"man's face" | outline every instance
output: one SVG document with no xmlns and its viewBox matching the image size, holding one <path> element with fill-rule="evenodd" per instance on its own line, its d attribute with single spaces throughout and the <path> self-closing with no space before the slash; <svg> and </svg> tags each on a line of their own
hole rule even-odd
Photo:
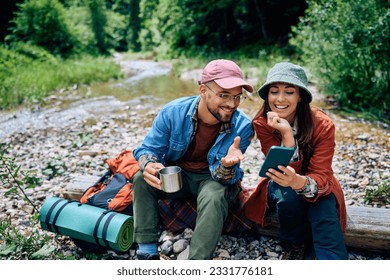
<svg viewBox="0 0 390 280">
<path fill-rule="evenodd" d="M 224 123 L 230 122 L 231 118 L 233 114 L 236 110 L 239 105 L 242 98 L 242 88 L 241 86 L 230 89 L 224 89 L 214 82 L 211 82 L 204 85 L 202 98 L 204 98 L 205 103 L 208 113 L 212 115 L 217 121 Z"/>
</svg>

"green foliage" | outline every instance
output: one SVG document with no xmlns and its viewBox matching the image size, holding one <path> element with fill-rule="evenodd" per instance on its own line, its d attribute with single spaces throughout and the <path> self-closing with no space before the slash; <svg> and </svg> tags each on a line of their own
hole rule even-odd
<svg viewBox="0 0 390 280">
<path fill-rule="evenodd" d="M 8 156 L 10 145 L 0 144 L 0 186 L 4 188 L 8 189 L 5 193 L 6 196 L 10 194 L 18 194 L 18 189 L 22 194 L 22 198 L 29 202 L 34 208 L 34 210 L 38 212 L 36 207 L 25 193 L 25 189 L 33 188 L 36 186 L 41 184 L 41 180 L 35 176 L 33 176 L 31 171 L 22 171 L 20 165 L 15 164 L 15 158 Z"/>
<path fill-rule="evenodd" d="M 67 4 L 70 6 L 66 9 L 66 17 L 68 18 L 69 24 L 78 41 L 78 49 L 73 51 L 76 53 L 84 53 L 86 52 L 93 55 L 104 54 L 109 54 L 112 50 L 123 51 L 128 51 L 128 38 L 129 20 L 128 12 L 123 5 L 122 10 L 118 8 L 123 14 L 113 9 L 107 9 L 102 1 L 88 0 L 78 0 Z M 118 2 L 130 0 L 118 0 Z"/>
<path fill-rule="evenodd" d="M 45 175 L 49 178 L 49 180 L 57 176 L 63 176 L 66 171 L 66 169 L 65 162 L 60 158 L 55 158 L 48 161 L 47 166 L 43 169 L 42 173 Z"/>
<path fill-rule="evenodd" d="M 116 15 L 120 15 L 124 18 L 123 22 L 124 24 L 124 28 L 120 30 L 121 37 L 115 49 L 119 51 L 125 51 L 129 50 L 136 51 L 140 51 L 140 44 L 138 39 L 141 26 L 140 9 L 139 0 L 115 0 L 111 9 Z"/>
<path fill-rule="evenodd" d="M 110 259 L 112 260 L 125 258 L 119 254 L 117 254 L 108 251 L 103 253 L 99 253 L 77 252 L 76 255 L 64 255 L 62 250 L 58 250 L 57 247 L 53 241 L 62 243 L 57 236 L 49 235 L 44 232 L 37 230 L 31 231 L 31 228 L 36 228 L 39 226 L 37 216 L 35 216 L 28 220 L 28 230 L 20 230 L 19 227 L 13 225 L 10 220 L 0 220 L 0 258 L 10 260 L 71 260 L 83 258 L 89 260 L 99 260 Z M 64 244 L 62 244 L 62 249 L 64 248 Z"/>
<path fill-rule="evenodd" d="M 76 53 L 82 53 L 86 52 L 90 54 L 96 54 L 99 52 L 96 48 L 96 43 L 94 34 L 91 27 L 90 13 L 85 5 L 78 4 L 74 4 L 66 9 L 66 15 L 69 21 L 70 28 L 74 31 L 75 36 L 78 40 L 78 49 L 73 51 Z M 82 0 L 79 1 L 83 2 Z"/>
<path fill-rule="evenodd" d="M 390 182 L 389 180 L 385 180 L 375 189 L 366 189 L 365 193 L 364 200 L 367 204 L 371 204 L 378 203 L 386 205 L 390 204 Z"/>
<path fill-rule="evenodd" d="M 73 147 L 75 147 L 79 148 L 86 145 L 91 145 L 94 138 L 93 134 L 89 133 L 78 133 L 79 139 L 75 139 L 72 144 Z"/>
<path fill-rule="evenodd" d="M 120 67 L 113 62 L 111 58 L 85 56 L 64 60 L 53 56 L 42 48 L 25 44 L 19 43 L 11 49 L 0 46 L 0 110 L 23 104 L 28 104 L 32 102 L 42 102 L 44 98 L 51 91 L 76 84 L 90 84 L 96 81 L 107 81 L 111 79 L 115 79 L 121 77 Z"/>
<path fill-rule="evenodd" d="M 76 39 L 70 28 L 63 5 L 57 0 L 27 0 L 19 5 L 19 10 L 13 20 L 14 26 L 12 29 L 12 34 L 6 39 L 15 42 L 19 41 L 24 42 L 28 42 L 35 45 L 40 46 L 51 52 L 52 54 L 66 56 L 70 54 L 77 43 Z"/>
<path fill-rule="evenodd" d="M 158 23 L 157 19 L 154 15 L 158 5 L 159 0 L 141 0 L 139 6 L 140 4 L 140 18 L 142 18 L 141 25 L 141 29 L 139 35 L 139 41 L 141 45 L 141 51 L 152 51 L 155 45 L 159 43 L 159 39 Z"/>
<path fill-rule="evenodd" d="M 43 235 L 37 230 L 33 231 L 27 236 L 19 231 L 15 226 L 11 225 L 11 222 L 6 220 L 0 220 L 0 235 L 1 237 L 0 256 L 4 257 L 8 257 L 8 259 L 45 259 L 55 251 L 55 247 L 47 245 L 49 238 L 47 235 Z M 37 220 L 30 220 L 30 223 L 37 223 Z"/>
<path fill-rule="evenodd" d="M 291 44 L 295 46 L 300 53 L 304 63 L 310 67 L 317 78 L 319 85 L 327 93 L 335 96 L 341 108 L 370 113 L 380 117 L 388 117 L 390 112 L 388 107 L 390 98 L 389 92 L 390 68 L 390 42 L 389 38 L 390 30 L 390 11 L 388 7 L 388 1 L 374 0 L 362 0 L 350 1 L 334 0 L 328 1 L 308 0 L 309 6 L 305 17 L 294 31 L 295 37 L 290 40 Z"/>
<path fill-rule="evenodd" d="M 172 56 L 182 53 L 198 53 L 203 50 L 205 52 L 226 50 L 231 50 L 233 45 L 237 43 L 231 36 L 232 31 L 240 28 L 235 26 L 246 13 L 246 1 L 234 1 L 230 0 L 220 1 L 193 1 L 165 0 L 155 1 L 141 0 L 140 7 L 142 22 L 142 28 L 140 34 L 140 40 L 143 50 L 154 50 L 161 54 L 166 54 Z"/>
<path fill-rule="evenodd" d="M 94 34 L 97 46 L 101 54 L 107 52 L 107 46 L 108 42 L 106 28 L 107 22 L 107 18 L 105 8 L 105 4 L 103 0 L 85 0 L 86 5 L 89 10 L 91 20 L 91 24 L 92 30 Z"/>
<path fill-rule="evenodd" d="M 87 52 L 94 55 L 99 54 L 106 54 L 113 50 L 127 51 L 128 30 L 131 28 L 128 7 L 131 3 L 126 3 L 127 0 L 118 0 L 116 5 L 121 7 L 118 12 L 106 8 L 106 1 L 102 0 L 75 0 L 63 1 L 66 8 L 57 0 L 28 0 L 20 5 L 20 9 L 13 20 L 14 26 L 11 35 L 7 36 L 7 42 L 27 42 L 44 48 L 54 55 L 59 55 L 64 57 Z M 135 40 L 139 33 L 136 33 L 133 40 Z"/>
<path fill-rule="evenodd" d="M 134 51 L 140 51 L 139 34 L 141 27 L 141 20 L 139 16 L 140 10 L 139 4 L 139 0 L 126 0 L 129 1 L 128 6 L 130 10 L 129 19 L 129 26 L 128 30 L 129 36 L 129 44 L 130 48 Z M 126 9 L 124 12 L 126 13 Z"/>
<path fill-rule="evenodd" d="M 106 13 L 107 18 L 106 33 L 107 42 L 106 46 L 107 50 L 124 51 L 128 51 L 128 45 L 127 41 L 129 40 L 127 33 L 128 33 L 128 29 L 127 22 L 129 19 L 124 15 L 122 15 L 113 11 L 108 10 Z"/>
<path fill-rule="evenodd" d="M 157 36 L 154 40 L 155 42 L 159 42 L 158 47 L 154 49 L 159 53 L 169 55 L 177 53 L 183 45 L 181 42 L 184 32 L 189 30 L 189 25 L 187 25 L 186 15 L 184 13 L 183 7 L 179 6 L 180 2 L 179 0 L 160 0 L 158 4 L 157 9 L 158 13 L 155 12 L 156 21 L 152 22 L 157 25 L 154 26 L 155 30 L 158 30 Z"/>
<path fill-rule="evenodd" d="M 291 25 L 298 21 L 298 15 L 302 14 L 306 4 L 304 0 L 269 0 L 265 1 L 229 0 L 218 1 L 180 0 L 140 0 L 140 17 L 142 21 L 139 39 L 143 50 L 147 51 L 154 50 L 160 55 L 164 54 L 170 57 L 176 57 L 181 54 L 192 55 L 199 55 L 199 53 L 222 53 L 226 54 L 247 45 L 252 45 L 263 40 L 273 40 L 283 45 L 287 42 L 284 38 L 288 33 Z M 284 7 L 281 13 L 280 6 Z"/>
</svg>

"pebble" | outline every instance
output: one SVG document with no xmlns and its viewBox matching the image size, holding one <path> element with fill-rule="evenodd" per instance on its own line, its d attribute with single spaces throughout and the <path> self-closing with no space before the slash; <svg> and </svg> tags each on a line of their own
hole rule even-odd
<svg viewBox="0 0 390 280">
<path fill-rule="evenodd" d="M 48 197 L 61 195 L 63 189 L 73 178 L 82 175 L 93 175 L 102 176 L 107 169 L 105 160 L 118 155 L 122 150 L 136 147 L 141 144 L 153 119 L 158 112 L 158 108 L 152 108 L 148 105 L 137 104 L 136 106 L 131 105 L 131 110 L 125 110 L 107 115 L 103 113 L 92 115 L 87 119 L 76 117 L 55 127 L 27 127 L 9 134 L 0 132 L 0 143 L 10 144 L 9 156 L 15 159 L 15 164 L 20 165 L 22 170 L 28 170 L 41 180 L 42 184 L 32 189 L 26 189 L 26 193 L 38 209 Z M 336 138 L 336 151 L 333 164 L 335 174 L 339 179 L 345 193 L 347 205 L 355 205 L 363 207 L 379 207 L 390 208 L 389 199 L 368 204 L 364 199 L 366 189 L 377 189 L 381 183 L 390 181 L 390 162 L 389 143 L 390 133 L 387 127 L 354 119 L 349 120 L 330 114 L 338 128 Z M 56 248 L 55 253 L 49 255 L 46 259 L 56 259 L 56 254 L 77 259 L 86 259 L 87 255 L 73 244 L 67 236 L 57 236 L 41 229 L 38 223 L 32 222 L 34 208 L 19 195 L 5 195 L 6 187 L 2 184 L 0 188 L 0 217 L 2 221 L 9 220 L 26 238 L 32 232 L 37 231 L 48 239 L 49 245 Z M 223 234 L 215 251 L 214 258 L 235 260 L 254 259 L 280 259 L 283 249 L 279 240 L 261 236 L 230 236 Z M 182 233 L 175 235 L 168 231 L 162 231 L 159 242 L 159 249 L 164 259 L 187 259 L 192 235 L 192 229 L 187 229 Z M 242 167 L 245 172 L 243 186 L 256 186 L 258 178 L 258 170 L 264 157 L 260 152 L 260 146 L 258 140 L 253 140 L 246 153 Z M 108 251 L 101 258 L 126 259 L 134 259 L 136 254 L 133 247 L 123 255 Z M 386 259 L 386 257 L 365 253 L 349 252 L 349 259 Z M 51 110 L 50 115 L 51 119 L 62 116 L 59 110 Z M 23 257 L 16 255 L 1 256 L 1 259 L 17 259 Z M 103 101 L 99 98 L 100 106 Z M 45 115 L 40 116 L 46 120 Z"/>
</svg>

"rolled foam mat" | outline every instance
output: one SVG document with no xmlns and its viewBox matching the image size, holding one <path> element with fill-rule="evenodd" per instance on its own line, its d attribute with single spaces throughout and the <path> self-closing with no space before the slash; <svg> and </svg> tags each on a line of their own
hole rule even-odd
<svg viewBox="0 0 390 280">
<path fill-rule="evenodd" d="M 73 238 L 96 244 L 122 252 L 129 250 L 133 242 L 133 236 L 134 226 L 132 216 L 81 203 L 77 201 L 70 201 L 62 198 L 52 197 L 46 200 L 42 206 L 39 215 L 39 220 L 42 228 L 46 230 Z"/>
</svg>

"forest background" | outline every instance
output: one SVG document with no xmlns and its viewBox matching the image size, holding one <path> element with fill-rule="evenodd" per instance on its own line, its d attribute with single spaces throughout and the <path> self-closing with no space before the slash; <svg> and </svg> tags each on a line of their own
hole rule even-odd
<svg viewBox="0 0 390 280">
<path fill-rule="evenodd" d="M 216 58 L 227 58 L 236 61 L 245 73 L 258 77 L 256 88 L 265 80 L 268 69 L 276 62 L 290 61 L 304 66 L 319 92 L 327 95 L 327 100 L 331 101 L 338 113 L 348 114 L 355 118 L 361 118 L 379 121 L 388 130 L 390 112 L 389 108 L 390 0 L 223 0 L 217 1 L 201 0 L 2 0 L 0 7 L 0 115 L 14 112 L 20 109 L 35 110 L 64 89 L 123 79 L 123 72 L 113 58 L 117 52 L 131 59 L 152 59 L 158 61 L 168 61 L 174 65 L 173 72 L 178 75 L 188 69 L 200 69 L 210 60 Z M 1 202 L 9 208 L 8 199 L 20 190 L 27 200 L 29 198 L 23 191 L 41 185 L 41 177 L 29 172 L 25 173 L 18 164 L 21 160 L 31 167 L 37 162 L 43 166 L 43 174 L 49 169 L 60 182 L 64 177 L 65 159 L 51 160 L 42 148 L 42 157 L 33 158 L 28 146 L 26 156 L 15 158 L 12 152 L 25 143 L 25 134 L 14 148 L 0 142 L 0 186 L 6 198 Z M 47 250 L 48 235 L 40 235 L 38 230 L 31 235 L 22 235 L 30 232 L 30 215 L 24 216 L 22 210 L 21 219 L 12 219 L 29 230 L 21 232 L 8 221 L 0 220 L 0 255 L 9 259 L 40 258 L 36 252 Z M 359 171 L 366 172 L 367 165 L 365 160 L 376 154 L 371 146 L 365 143 L 368 149 L 352 150 Z M 379 181 L 377 191 L 367 191 L 365 198 L 381 197 L 388 202 L 390 191 L 389 180 Z M 89 144 L 93 134 L 83 131 L 79 134 L 61 133 L 74 141 L 79 137 L 81 141 L 69 143 L 70 150 L 77 150 L 78 145 Z M 36 210 L 31 223 L 36 226 L 38 219 Z M 70 162 L 74 170 L 79 169 L 79 165 Z M 104 154 L 93 159 L 102 162 Z M 348 142 L 348 149 L 341 154 L 347 154 L 352 145 Z M 1 122 L 0 131 L 6 126 Z M 68 258 L 59 254 L 56 258 Z M 56 182 L 48 182 L 53 187 Z"/>
<path fill-rule="evenodd" d="M 157 60 L 168 59 L 176 61 L 176 68 L 184 68 L 196 65 L 201 68 L 207 61 L 217 57 L 229 58 L 237 61 L 244 71 L 246 67 L 258 67 L 263 82 L 268 68 L 280 60 L 288 60 L 308 68 L 320 91 L 330 97 L 340 110 L 387 122 L 390 115 L 389 105 L 390 0 L 218 0 L 9 0 L 1 3 L 0 18 L 0 111 L 41 102 L 52 90 L 76 84 L 85 84 L 119 78 L 121 74 L 119 67 L 112 60 L 113 52 L 125 52 Z"/>
</svg>

